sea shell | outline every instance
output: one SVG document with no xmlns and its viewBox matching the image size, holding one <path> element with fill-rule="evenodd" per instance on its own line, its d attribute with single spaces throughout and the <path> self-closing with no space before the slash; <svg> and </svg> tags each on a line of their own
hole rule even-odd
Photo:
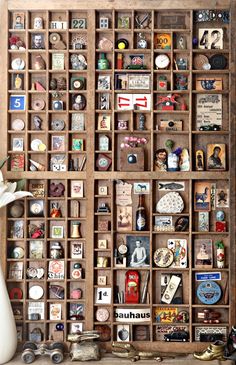
<svg viewBox="0 0 236 365">
<path fill-rule="evenodd" d="M 171 192 L 166 194 L 157 202 L 156 207 L 156 212 L 161 213 L 173 213 L 173 214 L 182 212 L 184 208 L 184 202 L 181 196 L 178 192 Z"/>
</svg>

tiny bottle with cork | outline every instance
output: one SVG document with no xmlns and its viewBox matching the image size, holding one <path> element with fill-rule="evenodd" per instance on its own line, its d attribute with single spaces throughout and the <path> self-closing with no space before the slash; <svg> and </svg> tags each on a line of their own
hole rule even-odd
<svg viewBox="0 0 236 365">
<path fill-rule="evenodd" d="M 144 196 L 145 195 L 141 194 L 139 196 L 139 201 L 136 213 L 136 230 L 139 231 L 146 231 L 147 229 L 147 217 L 146 210 L 144 204 Z"/>
</svg>

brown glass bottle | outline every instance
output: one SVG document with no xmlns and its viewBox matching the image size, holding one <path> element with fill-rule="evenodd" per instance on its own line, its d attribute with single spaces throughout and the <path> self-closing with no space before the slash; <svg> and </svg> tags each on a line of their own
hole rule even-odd
<svg viewBox="0 0 236 365">
<path fill-rule="evenodd" d="M 147 223 L 146 210 L 144 204 L 144 195 L 142 194 L 139 195 L 139 200 L 138 207 L 136 213 L 136 230 L 139 231 L 146 231 L 147 229 Z"/>
</svg>

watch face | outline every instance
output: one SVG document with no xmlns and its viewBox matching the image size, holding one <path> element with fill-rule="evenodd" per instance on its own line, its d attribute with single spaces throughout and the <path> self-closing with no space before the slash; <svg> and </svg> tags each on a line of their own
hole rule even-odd
<svg viewBox="0 0 236 365">
<path fill-rule="evenodd" d="M 37 201 L 30 201 L 30 205 L 29 208 L 31 215 L 36 216 L 43 216 L 44 207 L 43 205 L 43 201 L 39 201 L 39 200 Z"/>
<path fill-rule="evenodd" d="M 168 66 L 170 62 L 170 60 L 168 56 L 164 54 L 160 54 L 162 55 L 158 55 L 155 59 L 155 64 L 158 69 L 160 68 L 161 69 L 168 67 Z"/>
</svg>

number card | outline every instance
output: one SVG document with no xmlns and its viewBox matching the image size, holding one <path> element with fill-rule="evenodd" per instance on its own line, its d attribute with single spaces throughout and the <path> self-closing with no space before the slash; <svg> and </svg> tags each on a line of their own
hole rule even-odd
<svg viewBox="0 0 236 365">
<path fill-rule="evenodd" d="M 73 18 L 71 22 L 71 28 L 74 29 L 86 29 L 87 27 L 87 19 L 85 18 Z"/>
<path fill-rule="evenodd" d="M 208 29 L 200 28 L 199 31 L 199 35 L 198 40 L 199 38 L 199 43 L 198 45 L 200 49 L 223 49 L 223 29 L 221 28 L 213 29 L 215 28 Z"/>
<path fill-rule="evenodd" d="M 111 302 L 111 288 L 96 288 L 95 291 L 95 303 L 98 304 L 110 304 Z"/>
<path fill-rule="evenodd" d="M 9 109 L 12 110 L 23 111 L 25 110 L 26 102 L 25 95 L 11 95 L 10 98 L 10 102 Z"/>
</svg>

